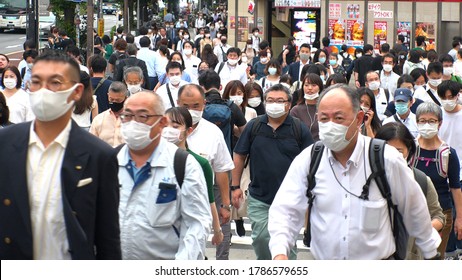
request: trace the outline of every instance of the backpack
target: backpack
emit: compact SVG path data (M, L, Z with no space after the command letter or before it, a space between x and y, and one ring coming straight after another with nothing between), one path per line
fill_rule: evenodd
M352 59L349 53L347 56L348 57L343 57L342 66L345 70L349 69L350 65L351 65L353 60Z
M410 163L410 166L416 167L419 161L435 162L436 164L437 171L439 175L440 176L444 178L448 178L448 171L450 152L450 147L447 143L443 142L437 150L436 153L436 158L428 158L420 157L420 145L419 147L417 140L416 143L416 151L414 155L411 159L409 163Z
M124 52L124 53L117 52L116 54L116 58L115 65L116 66L119 64L122 59L129 58L128 54Z
M232 122L232 112L230 108L234 101L220 99L218 98L211 100L207 101L203 113L203 118L213 123L218 126L223 133L226 144L231 155L232 149L231 145L232 141L232 131L233 127Z
M387 201L388 210L392 232L395 240L396 250L393 255L395 259L399 259L401 260L406 258L407 246L409 235L405 227L402 217L397 208L397 205L394 205L391 199L391 194L390 187L387 180L384 167L384 153L386 142L380 139L371 139L369 150L369 160L372 173L367 179L359 198L361 199L368 200L369 188L370 183L374 179L382 195ZM315 197L312 192L312 191L316 185L315 175L319 166L322 156L324 150L324 146L322 142L318 140L313 146L311 153L311 159L309 172L307 177L308 183L306 194L308 198L308 205L307 226L304 233L303 241L305 245L309 246L311 240L310 219L311 211Z

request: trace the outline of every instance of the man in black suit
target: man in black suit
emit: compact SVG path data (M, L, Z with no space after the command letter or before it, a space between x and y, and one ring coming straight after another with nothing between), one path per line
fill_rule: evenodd
M288 73L291 77L293 83L300 80L301 78L300 76L302 68L307 64L310 64L311 52L311 47L309 44L305 43L300 46L299 51L300 62L295 62L289 65L289 68Z
M32 76L29 83L31 108L37 118L33 121L12 126L0 130L0 214L0 259L121 259L120 236L118 216L119 190L116 151L102 141L83 130L70 118L75 104L83 95L83 86L80 82L79 66L72 58L59 51L49 51L38 57L32 69Z

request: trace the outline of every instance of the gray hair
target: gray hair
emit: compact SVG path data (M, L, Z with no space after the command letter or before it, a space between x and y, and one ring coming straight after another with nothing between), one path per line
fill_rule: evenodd
M134 44L128 44L126 51L129 56L131 56L136 55L138 50L136 45Z
M136 96L144 95L153 96L154 98L152 105L149 109L153 109L155 115L164 115L165 111L165 107L164 107L162 98L157 94L151 91L145 90L143 90L134 94L127 98L129 99L132 98ZM127 104L127 103L128 102L124 103Z
M288 88L285 86L281 84L276 84L268 88L264 94L264 100L266 100L269 93L272 92L277 91L281 91L287 94L288 101L290 104L292 100L292 96Z
M123 95L127 96L129 95L126 84L124 83L119 81L115 81L113 82L112 82L108 90L108 95L110 91L111 92L121 94L125 94Z
M143 72L141 68L137 66L133 66L125 69L123 75L124 80L126 80L129 73L135 73L139 76L140 80L143 80L144 74L143 76Z
M419 119L422 114L430 114L435 115L440 123L442 120L442 109L438 105L433 102L423 102L425 103L421 103L417 108L416 113L416 119Z
M360 101L359 96L356 92L356 90L352 88L345 84L339 83L340 84L335 84L323 90L319 97L317 105L317 110L319 107L319 105L322 100L325 96L327 94L331 91L335 89L340 89L344 91L346 93L350 100L353 108L354 113L355 113L359 112L360 108Z

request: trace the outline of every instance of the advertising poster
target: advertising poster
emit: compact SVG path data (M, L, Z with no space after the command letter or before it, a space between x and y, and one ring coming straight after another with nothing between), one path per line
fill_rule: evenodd
M238 28L237 41L242 42L246 42L249 36L249 30L248 17L238 17Z
M427 47L426 48L427 51L432 49L436 49L436 41L435 43L436 37L436 25L435 23L421 22L416 22L415 37L422 36L426 38Z
M406 45L408 49L410 49L410 45L411 27L411 22L397 22L397 35L403 35L404 37L404 45Z
M360 5L358 4L349 4L347 5L346 16L348 18L354 19L359 19L360 15Z
M380 48L380 47L382 44L387 42L387 22L385 21L374 21L374 48L377 52Z
M229 17L230 21L230 29L235 29L236 25L236 20L235 16L231 16Z
M339 49L344 42L346 38L345 25L345 21L341 19L329 19L328 23L329 27L329 38L331 39L330 44L336 46L337 46Z
M306 43L312 44L316 38L316 11L294 11L293 19L292 24L293 36L295 40L297 47L300 47L301 44Z
M347 45L350 46L359 47L363 47L364 45L364 33L363 24L364 24L362 20L358 19L359 20L347 20Z

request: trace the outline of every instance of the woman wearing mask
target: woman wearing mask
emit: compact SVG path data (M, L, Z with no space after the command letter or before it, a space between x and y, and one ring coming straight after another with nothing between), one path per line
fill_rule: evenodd
M9 120L9 109L6 103L6 100L2 92L0 90L0 128L2 128L12 124Z
M85 129L85 130L89 131L91 124L91 120L95 118L98 114L98 106L97 102L96 95L93 94L93 90L90 81L90 76L86 72L82 71L80 73L80 81L84 86L84 90L82 96L79 101L75 102L75 106L74 110L72 114L72 118L80 127Z
M202 168L204 176L206 180L209 200L212 216L212 224L213 230L212 245L219 245L223 240L223 235L213 193L213 172L211 167L207 160L191 151L187 145L187 137L193 132L192 125L192 119L188 110L182 107L174 107L167 110L165 114L168 124L162 131L162 137L169 142L175 144L179 148L187 151L198 161Z
M276 59L271 59L267 65L266 66L264 72L266 76L262 77L258 82L258 83L262 88L264 92L272 86L279 83L280 77L282 73L281 65L279 63Z
M329 56L326 50L322 49L318 49L315 53L313 59L313 63L318 64L320 64L327 68L328 68L329 64L328 63L328 58Z
M375 97L373 93L370 89L365 87L362 87L357 89L358 94L360 99L360 105L365 114L363 119L363 123L360 128L360 132L364 135L369 137L374 138L376 133L381 127L381 122L376 113L376 104Z
M428 78L425 70L421 68L417 68L413 70L412 70L409 75L413 78L414 82L414 90L416 90L421 87L423 87L424 90L427 91L427 86Z
M182 54L179 52L173 52L170 57L169 63L170 62L174 61L180 63L182 66L182 75L181 79L188 82L192 82L191 76L185 68L185 65ZM154 92L162 85L169 82L169 80L165 73L159 77L159 81L155 88L154 87Z
M248 63L251 64L256 56L256 51L253 49L252 44L252 40L250 39L248 39L246 43L246 47L245 48L242 52L243 53L245 53L248 59Z
M9 58L4 54L0 54L0 78L1 78L4 71L9 64Z
M269 62L268 53L264 50L263 50L259 52L259 56L258 57L259 59L260 60L253 64L253 70L255 71L256 75L256 79L259 80L268 74L265 73L265 70Z
M256 111L258 116L263 115L266 113L263 101L263 91L261 87L258 83L254 82L250 82L245 85L245 94L247 98L248 102L248 107L252 108Z
M420 60L421 59L421 55L420 51L416 50L411 50L409 53L409 57L407 61L404 63L403 70L403 74L410 74L411 71L417 68L425 69L424 68L424 67Z
M457 239L462 239L462 194L459 175L460 167L456 150L450 147L442 141L438 134L442 121L442 110L439 106L432 102L425 102L418 107L416 114L417 123L419 132L417 153L410 164L423 172L430 177L438 193L438 199L446 219L446 223L441 232L442 240L438 250L443 260L451 229L453 225L453 208L458 216L454 222L454 232Z
M304 76L302 87L304 95L300 94L298 98L297 105L290 110L290 115L298 118L309 128L314 141L319 141L319 128L317 118L316 116L317 112L317 103L320 93L324 88L322 81L318 75L313 73L309 73Z
M183 30L182 37L180 40L178 40L175 47L176 47L176 51L180 52L181 54L183 51L183 45L185 42L189 42L191 38L190 37L189 31L185 30Z
M403 156L406 161L409 161L414 155L416 151L416 147L414 139L407 128L400 123L388 123L378 130L375 138L385 140L390 145L396 148ZM430 178L426 176L426 174L419 170L412 167L416 180L422 188L427 202L427 206L430 214L432 226L438 231L442 230L445 223L445 216L438 200L438 194ZM408 244L408 250L406 259L419 260L424 260L421 252L415 244L415 237L410 237Z
M14 66L8 66L3 70L3 75L1 79L1 85L3 89L4 87L3 93L6 99L6 102L10 112L9 119L12 123L19 123L33 120L35 117L31 109L30 101L29 100L29 96L21 87L22 80L18 69Z
M210 31L211 30L205 29L204 33L204 37L199 41L199 55L197 56L201 56L201 55L203 51L205 46L208 45L212 46L213 44L213 42L211 38Z
M211 69L215 69L215 68L219 61L218 60L217 56L214 54L212 46L208 44L206 44L202 50L201 53L201 59L202 61L206 61Z
M338 62L338 57L337 53L331 53L329 56L329 67L330 75L335 74L339 74L345 76L346 74L346 72L342 65L341 66Z

